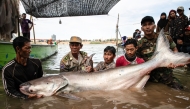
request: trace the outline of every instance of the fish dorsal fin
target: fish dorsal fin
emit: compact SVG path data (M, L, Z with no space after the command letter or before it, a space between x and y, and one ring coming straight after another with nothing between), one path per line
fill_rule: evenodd
M82 64L83 62L84 66L92 66L93 68L91 61L92 61L92 57L96 54L94 53L89 56L86 56L83 61Z
M157 55L160 53L161 53L162 55L163 51L170 51L171 52L169 41L167 37L167 35L165 35L164 30L165 29L162 29L159 34L157 39L155 52L154 53L152 57L150 58L152 59ZM164 48L165 50L163 50Z
M93 67L93 63L91 63L92 59L92 57L96 54L94 53L90 55L87 59L86 64Z
M170 48L169 41L167 37L164 32L164 29L162 29L159 34L157 40L155 53L160 52L158 51L162 51L160 50L164 48L169 49ZM166 47L163 47L164 46Z

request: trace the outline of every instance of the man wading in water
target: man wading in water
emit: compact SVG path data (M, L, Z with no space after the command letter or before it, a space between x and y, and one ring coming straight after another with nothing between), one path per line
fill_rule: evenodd
M140 40L138 42L138 48L137 52L138 56L142 58L146 61L150 60L152 56L154 53L156 47L156 43L158 35L159 34L154 33L154 30L156 27L153 17L149 16L145 16L141 21L141 28L144 33L144 37ZM169 68L174 68L178 66L174 66L171 62L170 66L169 64L167 69L167 67L157 68L152 71L151 70L150 77L149 81L155 82L159 82L168 85L170 87L177 89L183 89L183 87L180 83L180 81L176 78L175 78L173 74L173 70ZM169 41L171 50L175 51L173 52L178 52L176 45L172 39L171 36L167 35L166 35ZM181 66L183 65L178 65Z

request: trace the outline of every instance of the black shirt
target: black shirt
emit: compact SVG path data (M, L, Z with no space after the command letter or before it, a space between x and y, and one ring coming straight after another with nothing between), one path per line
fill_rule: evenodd
M20 64L14 59L10 61L10 62L6 64L2 70L2 76L3 84L6 94L10 96L19 98L26 99L28 98L28 96L21 93L19 89L21 84L30 80L36 79L42 77L43 75L42 67L41 65L41 61L39 59L29 58L27 60L27 64L28 65L24 66Z

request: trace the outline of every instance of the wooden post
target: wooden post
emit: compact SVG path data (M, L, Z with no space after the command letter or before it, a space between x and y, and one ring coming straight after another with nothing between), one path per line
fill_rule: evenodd
M118 30L119 18L119 13L118 16L116 27L116 43L117 49L116 50L118 55Z
M30 16L30 19L33 23L33 32L34 40L34 44L36 44L35 33L34 25L33 18L34 17Z
M19 15L17 21L18 19L18 27L17 25L18 29L18 36L20 36L20 22Z

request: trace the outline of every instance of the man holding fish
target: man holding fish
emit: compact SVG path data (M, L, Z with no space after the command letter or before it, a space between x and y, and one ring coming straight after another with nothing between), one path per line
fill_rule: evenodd
M25 99L30 98L39 98L43 96L41 95L32 94L26 95L20 92L19 87L20 89L20 84L24 83L24 82L39 78L43 76L43 72L41 62L39 59L31 58L29 58L30 52L31 52L31 48L30 39L23 37L19 36L13 40L13 47L15 50L16 54L16 58L14 59L13 59L4 66L2 70L2 78L3 84L6 94L13 97Z
M156 47L156 43L158 35L158 34L155 33L154 30L156 27L154 20L152 16L146 16L142 19L141 24L141 28L144 33L144 37L139 41L138 42L138 48L137 52L139 56L140 57L147 61L151 59L155 51ZM150 75L150 79L149 80L153 82L159 82L168 85L170 87L177 89L183 89L183 87L180 83L178 79L174 77L173 72L172 74L173 70L170 68L174 68L178 66L176 66L175 66L171 63L172 64L168 65L168 68L166 67L157 68L152 71L151 71ZM169 41L170 47L170 49L174 52L178 52L176 45L172 39L171 36L166 35ZM179 65L179 66L183 66L184 65Z

